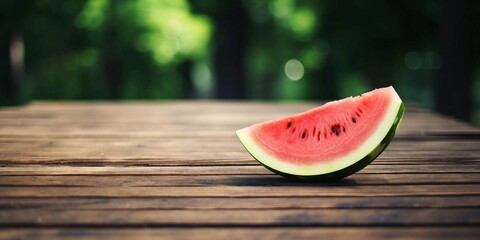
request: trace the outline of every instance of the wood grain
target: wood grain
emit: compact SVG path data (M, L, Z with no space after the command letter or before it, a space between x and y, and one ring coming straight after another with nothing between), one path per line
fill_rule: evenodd
M0 239L317 239L321 238L338 239L475 239L480 233L480 129L460 121L425 111L419 105L407 104L407 111L396 136L386 151L367 168L341 181L332 183L312 183L291 181L275 175L258 164L243 148L233 131L254 123L305 111L320 104L313 103L224 102L216 101L171 101L167 102L121 102L115 103L93 102L41 102L22 107L0 108Z
M290 196L303 197L334 196L338 197L347 196L424 196L440 195L442 196L469 195L480 195L480 184L452 185L398 185L394 187L388 186L359 186L355 184L345 186L325 186L321 187L317 186L307 186L297 187L293 186L271 187L258 186L260 187L245 186L237 187L228 186L170 187L97 187L83 187L79 188L65 187L0 187L0 191L3 197L95 197L201 197L285 197Z
M210 226L233 226L237 225L250 226L358 226L367 225L371 226L392 225L413 226L428 225L480 225L480 209L476 208L448 209L407 209L322 209L294 210L290 209L280 210L251 210L247 209L235 210L194 210L190 209L184 210L144 210L138 209L134 211L127 209L118 210L88 209L77 210L65 209L56 209L56 214L52 214L52 209L25 209L0 211L0 224L7 226L29 226L33 224L41 226L70 226L74 225L101 226Z
M193 240L204 239L224 239L235 240L256 239L260 240L313 239L426 239L475 239L478 232L478 228L474 226L454 226L450 227L446 226L412 227L399 226L389 227L313 227L259 227L251 228L242 226L233 228L199 227L159 228L130 228L126 227L112 228L90 228L86 227L82 228L25 228L2 229L2 235L7 239L46 239L50 240L79 239L85 240L102 239L114 240L131 239L146 239L144 240L171 239Z
M85 209L127 209L134 210L138 209L147 210L170 210L174 209L178 210L193 209L207 210L222 209L261 209L265 210L274 209L350 209L354 210L359 208L366 209L382 208L387 209L410 208L430 208L434 209L449 208L455 209L460 208L473 208L477 207L480 200L480 196L463 195L465 196L418 196L372 197L337 197L333 196L321 197L284 197L280 198L276 197L239 197L176 197L172 198L168 197L149 197L113 198L109 197L101 198L96 197L82 198L57 198L53 197L37 198L6 198L0 199L0 208L5 210L26 209Z
M321 187L327 184L292 181L273 174L267 175L244 175L236 174L234 175L191 175L187 177L180 175L153 175L149 176L141 175L120 175L113 177L110 175L91 175L87 177L78 175L64 175L54 176L50 175L0 176L0 187L22 186L23 187L106 187L161 187L188 186L192 187L197 186L263 186L267 187L274 186L293 186L297 187L310 186L316 186ZM360 173L335 183L328 183L329 186L335 185L342 186L355 184L364 186L369 185L436 185L480 184L480 173L425 173L421 174L413 173L398 174L380 173Z

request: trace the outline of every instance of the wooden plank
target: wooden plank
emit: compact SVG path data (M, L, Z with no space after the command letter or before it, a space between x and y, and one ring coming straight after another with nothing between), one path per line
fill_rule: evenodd
M132 156L130 157L92 157L87 153L84 158L77 157L82 155L82 153L65 153L70 156L66 158L53 158L43 157L39 158L25 157L20 158L13 155L7 159L0 160L0 167L2 166L17 164L42 165L81 165L85 166L106 165L146 165L177 166L234 165L238 166L245 165L258 165L259 163L249 156L244 156L246 153L232 153L215 154L215 157L209 157L207 153L196 154L194 151L191 155L169 153L164 155L159 151L158 156L147 157L143 156L137 157ZM409 151L409 153L393 154L389 151L386 151L371 164L375 165L383 163L394 164L427 164L458 163L458 164L480 162L480 151L476 152L461 151L457 154L452 151L440 151L428 153L422 152ZM238 154L238 158L233 156ZM101 153L95 155L101 156ZM8 154L3 154L4 157Z
M106 137L134 137L138 136L163 137L181 137L188 138L189 136L218 137L229 137L234 131L263 120L257 119L260 121L252 121L248 123L230 124L230 125L205 128L198 126L185 127L182 125L169 125L159 128L154 125L149 126L144 123L131 123L132 126L125 126L121 125L116 129L110 129L99 127L66 127L52 125L48 128L41 123L40 126L32 127L19 128L19 126L4 127L0 128L0 136L5 137L67 137L71 138L80 137L89 137L93 138ZM398 134L399 139L406 137L410 140L413 137L424 137L424 139L433 139L437 136L438 139L449 139L448 135L457 136L465 135L467 139L478 139L479 130L472 127L459 126L446 124L438 125L425 123L425 126L404 126L402 120L402 124L399 129ZM459 130L444 130L450 127L454 127ZM457 140L462 138L453 138Z
M14 140L10 137L0 142L0 163L6 164L15 163L42 164L65 163L83 163L99 164L103 162L113 164L125 164L129 163L175 165L186 164L190 165L219 164L233 164L238 165L255 163L230 131L231 136L215 138L205 141L201 137L183 138L174 137L168 139L147 137L121 138L75 138L71 139L59 138L26 138ZM454 156L455 160L472 159L480 159L479 141L467 140L447 141L428 141L416 142L394 141L388 149L382 154L378 160L397 158L416 160L434 160L445 161ZM184 151L185 146L189 146L189 152ZM30 151L24 151L27 147Z
M195 210L236 209L335 209L358 209L367 208L371 209L380 208L386 209L409 208L430 208L434 209L445 208L476 208L480 207L480 196L424 196L404 197L400 196L390 197L307 197L290 196L280 198L274 197L217 197L213 198L205 197L183 197L167 198L163 197L147 198L133 197L135 198L54 198L50 197L42 198L6 198L0 199L0 209L6 210L27 209L60 209L102 209L106 210L110 209L149 210L186 210L190 209Z
M34 167L71 166L193 166L257 166L260 164L251 157L233 158L229 155L225 154L225 159L221 156L215 157L204 156L197 159L190 156L172 157L159 157L123 158L84 158L72 157L64 159L63 158L57 159L53 158L49 159L39 159L35 160L31 159L14 158L7 160L0 160L0 167L16 166L37 165ZM434 154L423 154L410 151L411 156L407 154L403 156L393 156L387 151L377 158L371 165L429 165L476 164L480 163L480 157L472 156L467 153L454 154L456 152L438 152Z
M287 180L269 172L252 159L239 143L232 131L254 123L303 111L318 104L296 104L217 102L110 103L35 103L26 107L0 109L0 234L0 238L77 239L140 239L144 238L187 239L202 237L217 239L297 239L338 238L395 239L436 238L474 238L479 234L480 215L480 130L451 118L428 113L417 106L407 104L407 112L396 137L387 150L372 164L357 174L339 182L326 184L296 182Z
M116 146L116 145L136 147L139 144L146 144L146 146L168 146L173 147L187 143L195 144L192 146L227 146L238 147L238 141L233 132L221 131L216 131L218 135L214 135L215 131L211 132L201 131L185 131L179 132L161 131L158 135L150 134L143 135L137 134L125 135L120 138L116 135L110 136L106 135L90 136L71 136L55 135L35 136L31 138L21 135L17 136L13 135L0 135L0 141L4 144L12 143L19 144L30 144L34 147L63 147L75 146L86 147L82 144L89 140L93 147L98 144ZM443 138L433 139L432 137L417 135L399 135L393 139L398 140L392 142L391 146L411 146L416 144L414 143L435 147L443 145L455 148L464 146L469 144L474 145L474 142L478 142L478 139L450 139L445 136L440 136ZM201 141L206 139L211 141L207 144ZM169 142L165 142L164 139L169 139Z
M6 239L40 239L57 240L72 239L91 240L95 239L118 240L128 239L149 240L166 239L164 240L177 239L189 240L194 239L222 239L237 240L254 239L271 240L294 239L298 240L309 239L378 239L382 240L387 239L410 239L414 240L419 239L476 239L480 231L477 226L456 226L450 227L446 226L438 227L433 226L425 227L400 227L344 227L340 228L330 227L263 227L249 228L245 227L225 228L202 227L150 228L130 228L126 227L118 228L30 228L6 228L2 229L2 236Z
M252 157L243 149L234 150L227 147L223 148L220 146L205 146L197 148L191 148L189 152L185 152L184 147L180 145L171 149L165 147L154 148L139 144L133 148L117 146L119 147L102 146L92 147L79 147L57 148L49 149L30 147L31 151L26 152L20 155L18 153L29 146L17 145L14 149L6 147L0 150L0 163L5 164L19 163L22 164L40 164L71 163L80 162L85 164L90 163L123 164L131 162L133 163L175 165L184 164L192 165L217 164L232 164L239 165L256 163ZM449 150L447 146L438 146L444 150L402 150L388 149L380 156L378 160L399 159L442 161L443 160L480 160L480 151L467 149Z
M206 133L219 130L229 134L234 130L254 123L303 111L315 106L310 104L290 104L290 105L267 103L262 104L248 103L206 102L189 102L177 103L166 102L157 104L139 103L133 103L117 104L113 103L87 104L59 104L54 107L43 104L35 104L30 107L3 111L0 120L0 135L61 135L97 135L126 134L134 133L142 135L157 132L161 129L168 129L168 132L189 132L193 134L199 130ZM408 110L399 130L399 134L410 132L430 132L441 131L445 133L472 132L479 133L478 129L455 120L430 114L425 112L410 112ZM195 115L189 114L195 110ZM245 112L251 113L246 116Z
M25 175L96 175L272 175L272 173L259 164L249 166L200 166L191 167L185 166L108 166L91 167L73 166L46 166L28 165L22 166L14 165L6 167L0 167L0 175L6 176ZM461 174L476 173L480 172L480 164L446 164L428 164L424 165L412 164L404 164L400 167L397 165L389 165L373 164L368 166L356 174L412 174L416 173L420 174L435 173L457 173Z
M16 149L19 147L29 146L32 150L37 150L42 149L46 151L53 149L85 148L92 144L91 147L138 148L152 150L149 148L170 148L175 149L181 146L188 146L194 148L214 148L222 147L224 151L243 150L243 149L233 132L228 136L209 137L209 135L191 135L187 137L188 133L181 133L175 137L160 137L148 135L144 136L138 135L125 136L121 138L108 136L89 137L85 136L81 137L61 137L53 136L33 137L35 138L20 136L0 136L0 144L8 149ZM396 136L387 149L393 151L403 151L407 150L422 151L433 151L437 150L450 151L460 151L464 150L479 151L478 145L479 139L450 139L446 138L436 139L402 135L404 136ZM410 138L404 139L406 137L416 137L414 142ZM7 149L1 149L2 152Z
M443 196L480 195L480 185L475 184L463 185L397 185L394 187L387 185L383 186L381 185L361 186L353 184L345 186L316 186L312 185L300 187L292 186L272 187L258 186L260 187L244 186L199 186L191 187L187 186L183 187L20 187L0 187L0 191L3 198L36 197L147 197L287 197L291 196L302 197L322 197L332 196L339 197L356 196L363 197L386 196Z
M234 175L250 175L254 174L267 175L271 175L273 174L269 171L258 164L253 166L243 166L240 168L237 166L198 166L194 167L178 166L113 166L85 167L81 166L77 167L73 166L49 166L27 165L24 166L14 165L6 167L0 167L0 175L46 175L44 176L53 175Z
M399 225L408 226L431 225L480 225L480 208L444 209L407 209L354 209L356 210L345 209L271 210L273 209L263 210L259 209L253 210L244 209L240 210L151 210L105 210L97 209L93 210L87 209L76 210L70 209L57 209L53 212L48 209L34 209L0 210L0 224L7 226L29 226L33 225L46 226L80 226L84 225L91 226L170 226L174 225L183 226L233 226L237 225L252 226L363 226L380 226Z
M112 186L135 187L186 186L277 186L320 186L328 185L332 186L353 185L412 185L447 184L480 184L480 173L467 173L463 174L453 173L405 174L373 174L356 174L342 181L327 184L293 181L274 175L194 175L187 177L183 176L169 175L162 176L126 175L115 176L101 175L103 176L93 175L88 177L75 175L71 176L47 176L43 175L37 176L0 176L0 185L5 187L12 186L24 187L31 186L88 187L103 187Z

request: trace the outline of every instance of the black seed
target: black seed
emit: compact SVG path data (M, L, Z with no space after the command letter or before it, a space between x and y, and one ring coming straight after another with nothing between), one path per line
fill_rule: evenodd
M354 123L356 123L356 118L352 117L351 121Z
M307 135L307 131L305 130L304 130L301 136L302 139L305 139Z
M331 128L332 133L334 133L338 131L339 126L337 125L333 125Z
M343 128L343 132L346 132L346 130L344 126Z
M292 126L292 122L289 120L287 125L287 129L291 127Z
M336 124L331 127L331 132L333 133L337 136L339 136L341 132L341 129L339 124Z

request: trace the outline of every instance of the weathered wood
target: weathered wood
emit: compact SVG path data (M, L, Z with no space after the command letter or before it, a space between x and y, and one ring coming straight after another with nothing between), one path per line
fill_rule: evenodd
M57 104L44 103L34 104L26 108L3 110L0 119L0 135L28 136L53 135L63 136L67 135L74 136L124 136L129 134L138 135L150 135L163 134L167 131L167 136L180 134L195 135L195 131L201 131L202 135L217 134L231 137L232 130L257 122L287 115L303 111L315 106L311 104L275 104L267 103L259 104L226 102L222 103L208 102L146 103L114 104L69 103ZM400 135L408 132L415 133L441 132L446 133L470 132L479 133L478 129L460 122L456 120L438 116L424 112L411 112L407 110L402 126L399 130Z
M398 210L392 209L336 209L280 210L251 210L247 209L237 210L224 210L220 209L210 210L145 210L137 209L133 211L126 209L119 210L83 209L79 210L63 209L56 209L54 215L50 209L36 209L0 210L0 224L8 226L29 226L33 225L58 226L86 225L91 226L168 226L176 225L185 226L232 226L236 225L253 226L322 226L326 225L335 226L362 226L367 225L371 226L394 225L410 226L427 225L475 225L480 224L480 209L476 208L448 209L414 209L410 208Z
M185 146L178 143L176 147L160 146L154 146L146 147L145 144L138 144L132 147L124 146L117 142L118 146L103 145L89 148L79 146L86 143L78 143L78 146L60 147L53 147L53 143L45 143L45 146L36 147L31 144L20 144L13 149L5 146L1 151L0 159L3 164L13 163L30 164L53 164L57 163L62 164L76 163L89 164L126 164L130 163L145 164L179 165L183 164L196 165L215 164L213 165L226 164L236 165L253 164L257 163L241 148L233 149L226 146L222 148L213 144L210 147L203 143L201 146L195 147L199 143L190 143L186 142L185 144L191 146L190 153L184 151ZM407 150L409 146L396 149L395 146L385 152L378 160L398 159L417 160L441 160L454 158L459 160L476 158L475 159L480 161L480 150L473 144L466 144L463 147L455 146L450 150L447 144L435 146L440 150L431 149L413 150ZM31 149L19 157L18 152L26 148ZM452 153L456 154L453 157L445 157ZM461 143L448 143L451 145L463 144ZM203 142L206 140L198 140L198 142ZM112 140L112 144L115 144L115 140Z
M167 240L174 239L190 240L205 239L217 239L240 240L250 239L273 240L296 239L294 240L313 239L378 239L382 240L387 239L463 239L476 239L478 232L478 227L474 226L450 226L408 227L404 226L384 227L296 227L260 227L250 228L244 227L226 228L202 227L148 228L129 228L125 227L117 228L78 228L18 228L2 229L2 235L7 239L38 239L59 240L72 239L91 240L95 239L118 240L125 240L137 239L152 240L163 239Z
M256 239L426 239L475 239L480 233L480 130L457 120L427 112L417 105L407 104L407 111L395 139L383 154L364 170L341 181L332 183L312 183L291 181L275 175L258 164L244 149L234 134L235 130L257 122L301 112L318 105L314 103L258 103L201 101L179 102L89 103L34 103L26 107L0 108L0 239Z
M276 175L194 175L188 176L168 175L160 176L156 175L152 176L136 175L121 175L112 177L111 175L92 175L88 177L75 175L68 176L62 175L57 176L45 175L29 175L25 176L0 176L0 186L18 186L22 187L31 186L85 187L104 187L113 186L136 187L187 186L290 186L321 186L326 184L292 181ZM359 173L337 183L330 183L327 185L406 185L457 184L480 184L480 173L466 173L462 174L454 173L431 173L413 174L409 173L403 174L383 174L379 173L363 174Z
M193 175L271 175L274 174L258 164L240 166L220 165L216 166L197 166L193 167L183 166L111 166L86 167L70 166L53 166L31 165L22 166L17 165L5 167L0 167L0 175L89 175L186 175L184 176ZM416 173L420 174L433 173L457 173L461 174L468 173L480 173L480 164L471 163L451 164L452 160L449 164L403 164L400 166L397 164L371 164L357 174L368 174L373 173L390 174L409 174Z
M300 197L296 196L290 197L219 197L211 198L202 196L194 198L190 197L174 197L176 198L157 197L139 198L141 197L127 198L54 198L50 197L42 198L6 198L0 199L0 209L8 210L23 209L39 209L43 208L54 209L117 209L170 210L175 209L179 210L196 209L210 210L219 209L346 209L375 208L393 209L412 208L430 208L434 209L445 208L472 208L479 207L480 196L444 196L440 197L436 196L392 197L337 197L333 196L321 197Z
M2 192L2 197L68 197L287 197L291 196L302 197L336 196L334 197L355 196L367 197L382 196L451 196L474 195L480 195L480 184L454 185L397 185L393 187L389 185L381 186L377 185L363 186L357 185L353 183L345 186L326 185L320 186L311 185L299 187L291 186L271 187L260 186L256 187L250 186L198 186L192 187L186 186L182 187L178 186L174 187L20 187L0 187L0 192Z

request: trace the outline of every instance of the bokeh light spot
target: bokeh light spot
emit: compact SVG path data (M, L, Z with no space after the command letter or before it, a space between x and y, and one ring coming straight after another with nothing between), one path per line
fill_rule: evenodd
M288 78L295 81L299 80L303 77L304 73L304 67L302 63L299 60L295 59L291 59L287 61L285 65L285 73Z

